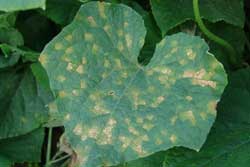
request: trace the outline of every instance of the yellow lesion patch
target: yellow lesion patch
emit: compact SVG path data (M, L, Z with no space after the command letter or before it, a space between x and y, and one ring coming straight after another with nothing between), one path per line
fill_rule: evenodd
M123 51L124 49L123 43L120 41L118 42L118 46L117 46L119 51Z
M151 107L155 108L159 106L165 99L165 97L164 96L161 96L157 97L157 98L151 105Z
M178 49L179 48L176 47L172 48L173 49L169 52L172 54L176 53L178 50Z
M93 34L86 32L84 35L84 39L87 41L93 41L94 39Z
M102 102L98 102L94 104L96 105L93 106L92 112L98 115L106 114L110 113L110 109L109 111Z
M152 114L148 114L146 117L147 120L152 121L154 119L154 115Z
M160 145L164 142L159 138L157 138L155 142L156 145Z
M132 46L132 38L130 34L126 34L125 37L126 43L128 48L131 48Z
M87 64L87 60L86 57L83 57L82 59L82 63L83 65Z
M61 43L57 42L56 44L55 42L54 49L56 50L60 50L64 47L63 46Z
M57 76L57 81L62 82L64 82L66 79L66 77L62 75L58 75L60 76Z
M196 119L193 113L194 112L190 110L185 112L180 113L180 116L181 120L186 120L190 121L191 124L194 125L196 124Z
M150 131L155 125L151 123L144 123L142 126L142 128L148 131Z
M192 101L193 97L192 99L192 96L187 96L184 98L188 101Z
M136 118L136 123L140 124L143 123L143 118Z
M79 90L75 89L74 90L73 88L72 93L74 96L79 96L80 94Z
M80 65L76 68L76 72L80 74L84 74L84 68L82 64Z
M69 121L71 117L71 115L69 113L65 115L64 119L65 121Z
M175 125L176 121L177 121L178 117L176 114L175 116L171 117L170 121L171 123L171 125Z
M186 49L186 53L187 57L191 60L194 60L196 57L196 53L190 48L188 49Z
M86 82L83 80L81 80L80 83L80 87L81 89L85 89L87 86Z
M208 103L208 113L216 116L217 112L216 113L217 101L212 101Z
M136 89L132 89L131 91L132 101L134 108L134 109L138 109L138 106L141 105L146 105L146 101L144 99L140 98L140 91Z
M56 113L54 112L58 112L58 108L56 103L54 102L52 102L48 104L49 112Z
M207 71L206 73L205 69L202 69L198 71L185 71L183 74L183 78L192 78L192 84L195 85L199 85L203 87L208 86L213 87L211 88L216 88L216 82L209 80L202 79L204 78L205 75L206 77Z
M118 29L117 31L117 35L120 37L121 37L125 34L124 33L122 29Z
M116 68L121 69L123 68L122 64L120 59L117 58L114 60Z
M127 23L125 20L124 25L125 28L128 27L129 23L128 25L128 21Z
M96 139L98 135L98 127L93 127L89 129L88 132L87 132L89 137L92 138Z
M74 127L73 132L75 135L80 136L81 135L83 131L83 127L82 124L79 123Z
M112 142L112 131L115 126L117 122L115 119L111 118L110 118L107 123L106 127L103 129L100 140L96 141L100 144L103 145L107 144L111 144Z
M107 68L111 66L111 65L108 59L104 59L104 67Z
M73 38L71 34L70 34L66 36L65 35L65 40L68 40L66 41L71 42Z
M200 118L201 116L202 120L206 120L207 118L207 113L205 112L200 112Z
M173 134L172 134L169 139L171 139L169 140L173 143L176 143L177 141L177 136Z
M47 55L45 54L41 54L39 58L39 61L44 67L47 63Z
M139 133L134 127L130 126L129 125L128 130L129 132L134 135L138 136L139 134Z
M119 136L119 138L118 136L119 140L122 144L122 150L124 150L130 145L131 141L131 139L125 136Z
M73 47L68 47L65 52L67 54L71 54L73 51Z
M94 43L92 47L92 52L93 54L97 54L100 48L97 44Z
M146 150L143 149L142 143L142 139L140 138L138 138L134 140L133 139L130 145L133 150L139 155L141 156L145 156L147 154Z
M67 94L64 90L60 90L62 91L59 91L58 96L61 98L63 98L67 96Z
M69 62L66 68L68 72L69 71L72 71L73 69L73 64Z
M95 20L92 16L88 16L87 19L90 25L90 26L95 27L97 27L97 24Z
M105 13L105 9L104 2L99 2L98 4L98 8L99 14L101 18L106 19L107 17Z
M107 24L103 27L103 28L106 33L109 34L111 29L111 26Z

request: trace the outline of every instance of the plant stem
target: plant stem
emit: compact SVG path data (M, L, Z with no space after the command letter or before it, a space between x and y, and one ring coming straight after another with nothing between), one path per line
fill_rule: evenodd
M50 165L51 151L51 146L52 138L52 134L53 128L51 127L49 127L48 136L47 148L46 161L46 165L44 166L49 167Z
M193 7L195 18L196 21L199 27L204 34L211 40L222 46L228 51L229 55L229 59L231 64L235 67L239 66L237 59L236 60L237 52L235 50L228 42L214 34L210 31L207 28L203 22L201 16L200 17L199 4L199 0L193 0Z
M72 155L66 155L53 161L50 161L49 164L51 164L56 163L67 158L71 156Z

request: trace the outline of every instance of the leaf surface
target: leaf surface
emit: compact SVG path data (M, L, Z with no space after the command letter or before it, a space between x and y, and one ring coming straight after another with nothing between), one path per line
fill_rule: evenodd
M250 149L250 115L249 111L250 105L250 68L246 68L235 72L229 76L229 84L226 88L220 103L218 105L218 116L213 128L206 142L199 153L187 149L181 148L170 150L166 155L165 163L164 167L229 167L248 167L250 163L249 151Z
M30 70L24 69L18 69L14 68L12 69L4 70L0 72L0 93L1 91L0 100L0 139L3 139L25 134L38 128L44 123L48 120L48 114L46 106L50 100L50 95L38 85L37 86L36 81Z
M44 139L44 130L45 129L41 128L33 131L24 135L23 135L16 137L5 139L0 140L0 158L2 154L13 162L19 163L28 162L40 162L41 156L42 147ZM1 166L1 162L0 160L0 164ZM4 167L6 166L2 166L0 167Z
M37 8L43 8L43 9L45 8L45 4L46 0L0 0L0 11L8 12L21 10L25 10Z
M166 37L157 46L153 57L147 66L140 66L137 60L140 50L144 43L146 32L141 16L125 5L114 5L109 3L91 2L82 6L71 24L67 27L45 47L39 59L48 74L51 88L56 97L56 101L50 104L51 112L63 117L67 137L72 147L77 153L79 162L82 167L88 167L105 165L110 166L150 155L155 152L167 149L176 146L183 146L194 149L199 150L205 140L216 115L215 107L227 82L226 76L222 65L208 51L208 47L202 39L182 33Z
M171 29L187 20L194 19L192 0L150 0L153 13L155 17L157 23L161 30L163 35ZM212 22L217 22L223 20L228 23L236 26L243 27L244 25L244 18L245 20L244 11L243 0L203 0L199 2L201 14L202 17Z

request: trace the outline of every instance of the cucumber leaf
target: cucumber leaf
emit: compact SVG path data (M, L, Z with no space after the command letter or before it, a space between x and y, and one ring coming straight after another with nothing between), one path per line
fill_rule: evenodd
M201 148L214 121L216 114L216 105L227 83L226 75L222 66L208 50L208 46L201 38L182 33L166 37L157 45L153 57L147 66L141 66L138 62L138 55L143 46L146 33L142 17L130 8L124 5L99 2L91 2L82 6L71 24L65 27L45 48L41 54L39 60L47 72L52 90L57 100L49 105L50 111L64 121L67 139L76 153L81 167L104 166L109 166L133 160L150 155L156 152L176 146L182 146L197 150Z

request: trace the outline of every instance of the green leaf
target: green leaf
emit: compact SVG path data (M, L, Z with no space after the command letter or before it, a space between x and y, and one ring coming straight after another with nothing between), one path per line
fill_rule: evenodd
M12 163L12 161L5 157L1 155L0 156L0 166L3 167L11 167Z
M166 154L165 167L229 167L248 167L250 162L249 152L250 148L250 115L249 111L250 105L250 68L246 68L235 72L229 76L229 84L225 91L221 101L218 106L218 116L213 128L205 144L199 153L187 149L181 148L171 150Z
M73 19L75 15L79 8L80 8L81 4L78 0L48 0L46 6L46 10L40 12L52 20L56 23L62 26L64 26L70 23ZM58 4L62 4L63 5L58 5ZM65 12L66 11L68 12Z
M21 10L25 10L37 8L41 8L45 9L45 4L46 0L24 0L26 1L22 0L0 0L0 11L8 12Z
M22 136L0 140L0 165L1 167L5 167L6 166L1 166L1 155L3 155L14 162L18 163L27 162L40 162L42 148L44 137L44 129L40 128Z
M46 106L51 100L49 93L40 87L37 83L30 70L24 69L19 66L13 69L4 70L0 72L0 93L1 91L0 100L0 139L3 139L16 136L25 134L41 126L47 121L48 114Z
M159 152L157 153L156 153L152 155L145 158L138 159L133 161L131 161L127 163L116 166L117 167L162 167L163 165L164 160L165 156L165 152Z
M153 13L155 17L157 23L161 30L163 35L167 33L171 29L184 22L190 19L194 19L192 0L150 0ZM223 20L228 23L240 27L244 27L244 20L245 18L244 13L243 0L200 0L200 6L201 16L208 20L212 22L217 22Z
M57 99L50 106L51 112L63 117L67 137L72 147L78 155L78 160L82 167L88 167L105 165L110 166L150 155L156 152L176 146L183 146L197 150L201 147L214 121L216 113L215 107L227 82L226 76L222 65L209 53L207 44L200 38L181 33L164 38L157 46L153 57L147 66L140 66L137 60L140 50L143 45L146 32L142 17L133 10L126 6L100 2L90 2L81 7L73 22L69 25L45 47L39 59L49 76L51 88Z
M20 57L19 55L15 55L7 57L0 54L0 69L3 68L9 67L15 65L18 61Z

